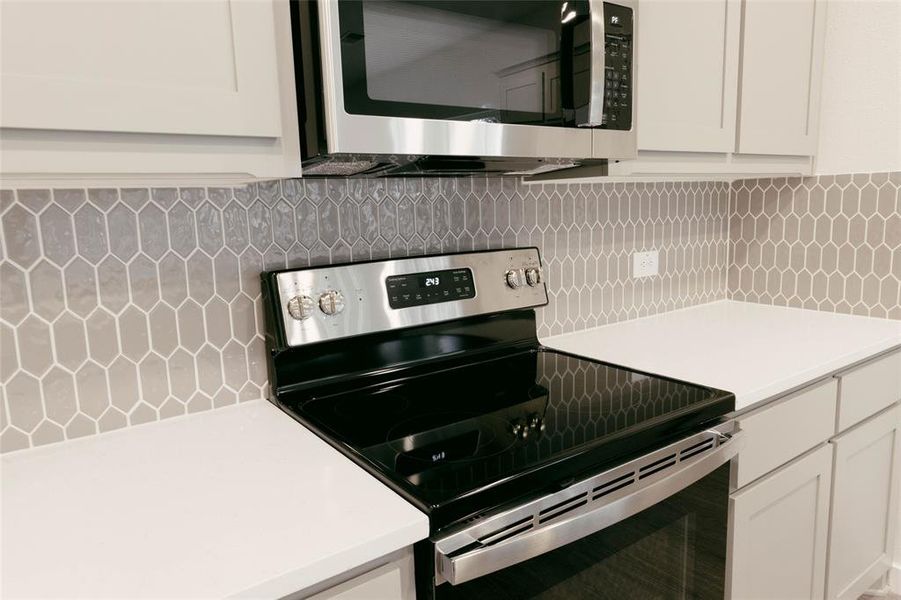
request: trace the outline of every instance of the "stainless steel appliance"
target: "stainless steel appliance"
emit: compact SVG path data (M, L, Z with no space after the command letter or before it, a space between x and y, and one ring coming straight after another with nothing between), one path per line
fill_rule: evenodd
M272 401L428 514L432 536L415 547L418 598L722 598L724 593L730 460L736 455L742 438L726 415L734 410L733 394L611 365L545 348L536 338L535 308L547 304L546 274L535 247L420 257L263 273Z
M317 0L292 1L292 15L304 175L415 175L475 173L540 173L583 165L604 165L606 160L636 157L634 40L637 23L637 0Z

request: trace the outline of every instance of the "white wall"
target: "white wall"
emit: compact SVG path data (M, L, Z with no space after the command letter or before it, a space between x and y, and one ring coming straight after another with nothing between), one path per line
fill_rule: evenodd
M818 174L890 171L901 171L901 0L827 0L827 26L822 87L819 143L815 168Z

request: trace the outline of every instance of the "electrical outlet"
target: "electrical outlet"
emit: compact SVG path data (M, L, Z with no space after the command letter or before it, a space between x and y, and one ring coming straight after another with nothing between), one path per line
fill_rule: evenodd
M655 250L644 252L639 252L633 253L633 277L637 278L658 275L658 268L659 252Z

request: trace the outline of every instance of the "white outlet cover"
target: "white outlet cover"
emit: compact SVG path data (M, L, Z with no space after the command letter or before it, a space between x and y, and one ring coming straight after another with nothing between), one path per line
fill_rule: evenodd
M633 253L633 277L637 278L657 275L659 270L659 251L655 250L644 252L637 252Z

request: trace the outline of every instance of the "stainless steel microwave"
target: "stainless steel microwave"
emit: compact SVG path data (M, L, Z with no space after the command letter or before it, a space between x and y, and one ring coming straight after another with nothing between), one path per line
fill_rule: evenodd
M637 0L302 0L293 0L291 10L304 176L411 175L478 173L501 174L533 174L575 167L604 165L606 160L635 158L636 147L634 42L637 23Z

